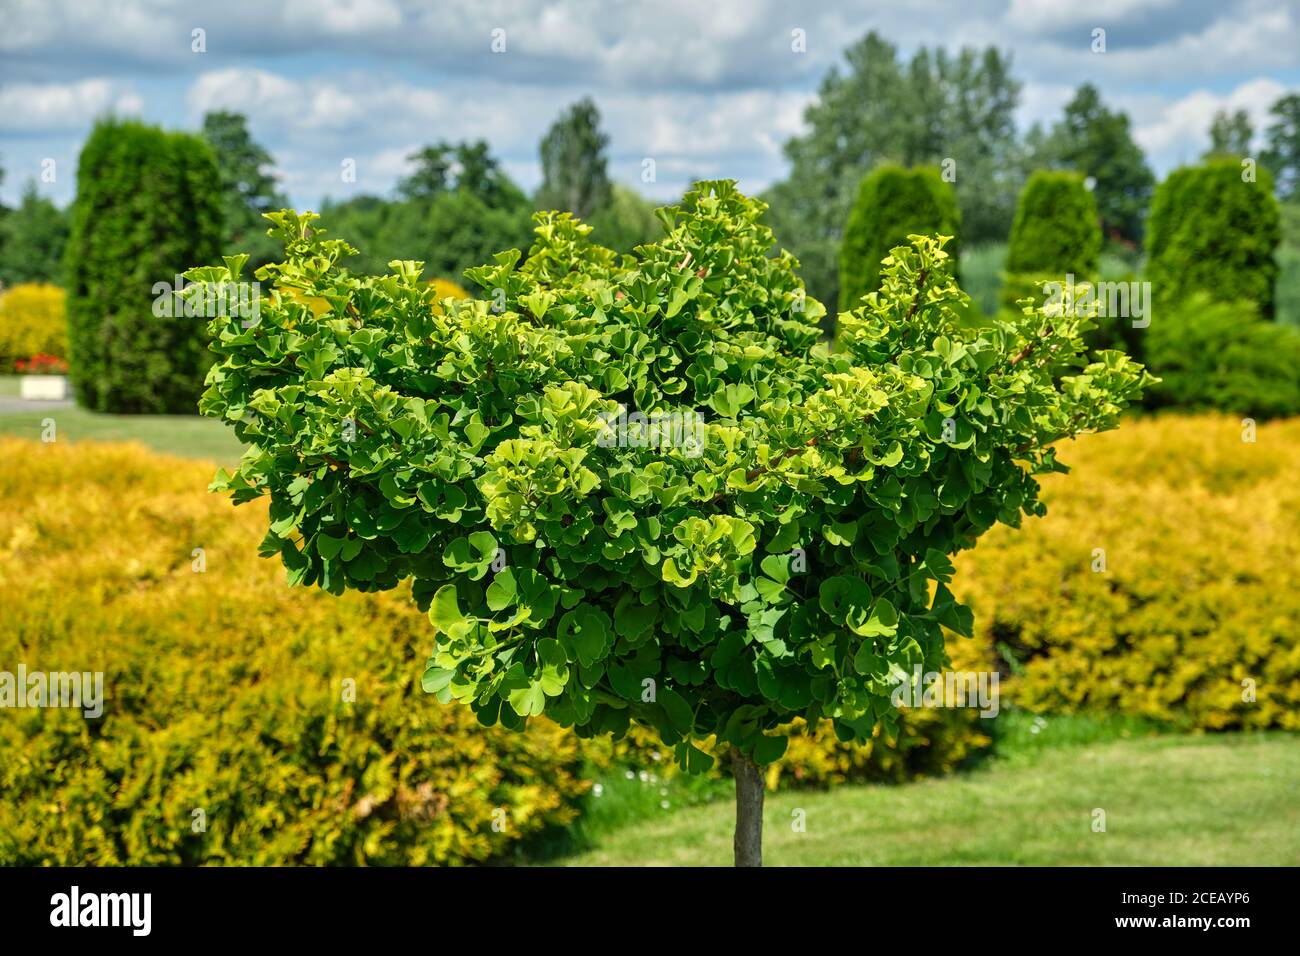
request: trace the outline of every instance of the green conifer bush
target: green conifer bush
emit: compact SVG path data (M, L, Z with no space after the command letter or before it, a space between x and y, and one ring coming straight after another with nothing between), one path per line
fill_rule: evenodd
M80 153L76 199L72 208L71 234L65 251L71 380L80 403L93 410L134 413L190 413L202 390L204 374L212 358L205 346L206 317L185 314L161 288L174 288L181 272L219 256L222 232L220 176L211 149L201 137L162 130L136 122L109 119L97 124Z
M1103 240L1095 199L1079 173L1039 170L1030 176L1020 196L1008 244L1005 280L1001 297L1005 307L1014 309L1019 300L1030 297L1040 302L1044 299L1042 284L1049 281L1062 282L1068 274L1078 283L1096 281Z
M895 246L906 245L911 234L952 236L947 250L955 266L959 254L960 212L953 186L943 181L938 170L928 167L908 168L882 165L863 178L845 228L840 253L840 312L846 312L856 307L862 296L879 288L881 279L881 263Z
M1147 243L1148 259L1147 274L1158 302L1175 305L1198 292L1217 302L1252 301L1263 318L1273 319L1275 288L1279 269L1275 255L1281 237L1280 212L1270 173L1229 157L1175 170L1156 190L1149 217Z

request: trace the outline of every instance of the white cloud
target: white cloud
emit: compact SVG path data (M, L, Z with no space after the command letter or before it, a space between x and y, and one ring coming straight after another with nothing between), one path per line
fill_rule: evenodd
M1005 20L1030 32L1048 32L1072 27L1101 26L1124 20L1137 13L1166 12L1177 5L1178 0L1089 0L1087 4L1061 2L1061 0L1011 0Z
M254 135L272 151L294 196L314 199L317 183L338 194L338 164L343 156L358 159L361 179L354 188L381 193L403 172L406 153L432 141L484 138L525 188L537 183L537 143L558 112L581 96L593 95L602 112L616 177L637 184L641 158L655 158L661 179L644 190L667 196L688 174L735 175L751 190L783 176L782 143L802 128L802 112L828 68L871 28L897 44L904 60L919 46L995 45L1014 54L1013 73L1025 84L1018 122L1054 121L1080 82L1094 82L1107 103L1128 110L1158 172L1198 155L1213 109L1245 88L1259 99L1300 77L1300 0L1092 0L1084 5L1045 0L916 0L904 6L849 0L794 6L775 0L551 0L441 0L436 5L418 0L228 0L200 7L155 0L63 0L3 0L6 14L0 45L0 129L28 138L25 144L0 144L11 161L76 149L96 114L108 110L143 113L151 122L195 127L207 110L222 108L247 113ZM1090 52L1090 28L1108 26L1108 52ZM207 54L190 54L190 30L207 30ZM507 30L507 53L490 53L491 30ZM807 54L790 50L790 31L806 31Z
M1035 123L1042 125L1044 129L1049 129L1054 122L1060 119L1064 108L1075 93L1075 87L1068 84L1052 83L1026 83L1022 90L1021 102L1018 110L1017 121L1022 130L1027 130Z
M1184 35L1155 49L1117 50L1108 55L1119 58L1122 73L1135 79L1166 80L1172 76L1200 77L1239 73L1244 69L1254 72L1275 68L1295 67L1300 59L1300 27L1294 10L1282 5L1251 3L1243 9L1227 12L1199 33Z
M399 4L386 0L290 0L284 6L284 21L291 26L313 30L320 28L327 33L346 36L398 28L402 22L402 12Z
M585 91L490 82L435 89L360 73L343 76L293 78L258 69L231 68L201 74L185 96L191 123L197 125L205 112L224 108L253 115L253 133L275 153L282 164L303 162L303 183L319 178L339 195L338 164L343 157L357 160L357 191L383 192L406 170L405 157L421 145L437 140L485 139L528 188L538 181L537 143L557 114ZM696 174L725 174L729 161L769 173L751 177L750 189L766 186L779 168L782 143L800 129L809 93L740 90L732 92L639 95L622 91L595 97L609 136L615 177L630 180L639 174L641 158L654 158L662 171L680 167Z
M1108 27L1106 52L1093 52L1090 31L1082 26L1073 42L1040 40L1029 35L1014 38L1018 69L1035 78L1077 83L1090 81L1107 91L1140 85L1164 87L1171 85L1207 84L1217 78L1240 79L1242 75L1300 67L1300 0L1244 0L1213 9L1199 19L1181 26L1175 10L1138 30ZM1091 10L1092 4L1077 9Z
M1135 119L1134 138L1159 166L1168 167L1197 160L1209 146L1208 128L1216 111L1222 109L1231 113L1243 108L1250 117L1257 135L1267 123L1267 115L1270 108L1288 89L1280 83L1266 78L1243 83L1226 94L1218 95L1205 90L1197 90L1180 98L1157 105L1153 103L1136 103L1133 113Z
M369 126L399 131L409 128L421 128L449 117L459 108L449 97L433 89L383 81L360 73L334 78L293 79L261 69L233 68L200 74L187 93L186 101L195 122L206 112L219 109L255 114L263 128L274 127L295 137L316 133L331 133L341 138L360 139Z
M119 115L139 114L143 107L141 97L121 84L105 79L89 79L63 84L10 83L0 87L0 129L28 134L81 129L103 114L113 112Z

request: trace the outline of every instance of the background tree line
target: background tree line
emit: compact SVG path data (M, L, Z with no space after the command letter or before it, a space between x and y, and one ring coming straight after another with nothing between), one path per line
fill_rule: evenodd
M845 51L844 65L830 70L805 115L808 131L786 143L790 174L763 195L779 242L799 257L811 294L833 307L840 300L838 271L842 238L861 180L882 165L933 166L954 186L964 247L1007 241L1021 188L1032 170L1078 171L1089 181L1108 248L1137 256L1156 179L1133 137L1128 115L1107 106L1093 85L1081 85L1056 122L1018 134L1013 118L1022 92L1009 55L993 47L955 51L922 47L905 60L894 45L872 31ZM390 193L322 202L324 225L361 249L352 266L379 272L394 258L425 260L427 277L459 279L461 271L503 248L527 248L533 210L567 208L592 224L599 241L622 252L659 235L653 202L610 178L607 137L596 104L584 98L561 113L540 143L542 181L533 197L511 179L485 142L435 142L411 154L412 170ZM269 261L275 254L260 214L285 205L270 153L250 136L244 115L220 110L206 115L200 136L211 146L220 174L224 250L250 252L253 266ZM16 209L0 208L0 283L61 282L70 216L28 184ZM1300 203L1300 93L1289 93L1275 103L1258 143L1258 160L1273 176L1279 198ZM1211 155L1247 155L1257 136L1245 111L1216 114L1209 128Z

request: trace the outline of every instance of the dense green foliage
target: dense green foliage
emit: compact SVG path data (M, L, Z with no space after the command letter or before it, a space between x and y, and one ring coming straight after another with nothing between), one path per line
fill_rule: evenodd
M1007 247L1006 243L984 243L974 246L964 244L960 264L961 286L982 314L990 314L999 310L1000 294L1004 280L1004 271Z
M1274 317L1274 287L1278 272L1275 254L1280 238L1280 214L1270 174L1264 169L1257 170L1257 180L1249 181L1242 164L1234 159L1219 159L1197 166L1177 169L1159 186L1152 204L1149 222L1147 275L1157 301L1172 306L1197 291L1219 302L1249 301L1267 318Z
M125 412L190 412L202 389L203 375L211 359L204 346L204 321L170 307L165 315L155 315L156 284L174 285L180 273L219 254L222 228L220 178L210 146L198 136L164 131L135 122L109 119L98 123L81 151L70 236L66 249L70 362L73 385L80 404L95 410Z
M201 133L212 147L220 171L223 191L222 204L224 229L223 250L227 252L243 251L250 256L250 265L255 268L271 261L278 251L266 233L263 214L287 205L273 172L274 160L267 150L251 138L245 115L226 111L206 113Z
M63 277L63 255L68 233L68 216L53 203L38 194L34 183L28 183L18 207L0 219L0 285L9 287L24 283L46 283L61 284Z
M84 721L76 711L7 710L0 732L0 860L7 862L451 863L510 858L522 840L583 810L579 758L597 763L606 794L585 798L588 809L612 797L609 776L623 777L622 759L663 779L670 771L652 731L619 742L575 741L540 719L523 736L482 727L461 705L440 708L416 690L414 664L429 650L429 632L404 594L348 595L339 601L312 589L285 589L280 566L256 558L256 542L265 533L266 503L238 509L199 493L210 468L130 447L67 442L61 414L59 442L1 441L0 520L0 599L8 629L0 633L0 655L36 670L104 668L108 695L103 718ZM1300 714L1300 661L1292 640L1300 615L1300 491L1290 477L1300 465L1300 420L1261 424L1255 444L1242 443L1240 417L1160 415L1127 422L1120 430L1071 446L1072 475L1049 475L1042 484L1052 520L996 530L956 560L955 581L976 612L976 639L950 643L957 669L988 670L996 648L1017 666L1001 683L1002 711L993 727L964 708L922 708L901 714L898 744L836 745L833 735L797 736L767 774L784 788L867 779L901 780L952 766L986 730L1003 757L1011 734L1043 745L1079 723L1054 716L1064 710L1129 715L1202 729L1296 727ZM1107 548L1106 572L1094 572L1080 540ZM192 569L195 541L207 552L204 574ZM1045 713L1029 729L1017 704ZM207 831L193 831L195 808L205 810ZM659 779L645 782L660 815ZM490 826L499 807L509 823L499 833ZM1255 681L1256 700L1243 699L1243 679ZM1271 562L1278 574L1263 578L1251 570ZM1167 588L1170 573L1196 586Z
M583 734L625 731L632 721L655 728L690 770L712 763L691 741L711 737L764 764L781 757L790 720L829 718L845 740L897 725L890 692L915 664L937 671L945 661L943 627L970 633L970 615L952 596L950 554L971 546L991 526L1042 512L1033 473L1059 469L1049 441L1112 426L1147 378L1124 354L1107 353L1083 367L1085 320L1025 314L1002 326L966 332L956 328L954 309L965 303L940 244L927 238L894 251L880 291L843 319L840 353L818 344L821 304L805 296L788 255L769 256L773 236L757 222L763 207L720 181L699 183L679 206L661 211L668 235L619 267L568 214L540 214L536 241L522 266L514 249L467 274L488 294L458 307L434 309L415 262L382 277L357 277L337 268L350 247L317 234L309 216L275 215L287 261L263 270L275 285L329 301L327 313L274 295L255 329L217 318L209 326L217 362L201 405L253 446L236 471L215 481L239 503L270 496L270 527L261 552L282 557L292 582L341 591L388 589L408 578L437 635L423 684L442 701L467 701L485 723L518 727L542 712ZM634 413L700 413L714 416L678 441L635 424ZM242 262L191 271L195 285L233 281Z
M1121 112L1112 112L1102 102L1098 90L1090 84L1083 84L1065 109L1063 117L1045 137L1038 129L1030 132L1028 143L1033 162L1041 166L1074 170L1094 181L1093 190L1105 235L1134 242L1143 236L1145 216L1155 182L1155 178L1131 133L1129 116Z
M1095 200L1078 173L1038 171L1030 177L1020 198L1007 251L1007 270L1012 273L1036 273L1062 275L1071 271L1081 278L1096 275L1102 243Z
M853 309L863 296L879 288L882 262L895 246L906 245L911 234L952 237L945 249L955 262L959 260L960 213L953 190L936 169L928 168L905 169L897 166L883 166L864 177L844 230L840 256L839 308L841 312Z
M1063 281L1067 275L1073 275L1076 282L1093 281L1096 276L1102 244L1102 237L1094 198L1079 173L1039 171L1031 175L1020 198L1008 246L1006 265L1007 277L1002 291L1003 304L1013 308L1017 300L1026 297L1041 298L1043 281Z
M1279 270L1275 291L1275 314L1277 321L1300 327L1300 203L1296 202L1281 203L1281 242L1277 255Z
M606 152L610 138L600 130L600 113L591 98L584 98L565 111L550 128L540 144L542 179L536 198L538 208L568 211L585 221L609 204L611 196L611 184L608 176Z
M784 148L792 166L789 178L773 187L765 196L771 206L768 220L780 244L797 256L810 295L830 304L842 301L838 287L841 231L849 216L863 176L882 163L940 168L946 160L951 162L966 242L1003 241L1010 224L1023 174L1014 121L1021 85L1011 74L1010 57L991 47L980 51L966 47L954 55L942 49L919 48L908 63L901 62L895 46L873 32L845 50L846 69L831 69L804 116L808 132L789 141Z
M1147 393L1148 404L1193 409L1215 409L1259 419L1300 414L1300 328L1262 320L1252 302L1217 302L1200 292L1160 316L1147 331L1145 361L1163 381Z

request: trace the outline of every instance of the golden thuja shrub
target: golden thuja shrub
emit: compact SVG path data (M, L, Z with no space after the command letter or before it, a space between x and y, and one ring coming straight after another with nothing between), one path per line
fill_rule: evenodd
M256 556L266 519L259 504L237 508L205 491L213 467L152 454L141 446L0 441L0 671L103 672L105 698L102 718L90 719L71 709L0 708L0 864L412 864L480 862L510 856L523 838L572 819L589 784L580 779L578 742L551 723L535 722L524 735L481 726L467 708L440 706L417 687L430 639L427 623L402 594L333 596L285 586L283 566Z
M1118 431L1065 444L1059 451L1074 473L1066 480L1050 475L1042 481L1049 515L1014 532L999 527L958 560L954 591L974 608L977 640L1017 662L1022 672L1003 685L1011 701L1035 711L1122 713L1208 730L1236 728L1300 728L1300 480L1300 418L1254 426L1233 415L1162 416L1128 421Z
M428 282L434 291L439 301L445 298L452 298L458 300L466 300L472 297L461 285L452 280L443 278L435 278Z
M17 360L24 360L38 354L47 354L66 359L68 354L64 291L57 286L45 283L22 283L0 293L0 373L11 373Z
M139 447L0 441L0 670L103 671L107 698L100 720L62 709L0 709L0 863L392 863L475 862L509 855L520 839L573 818L587 786L579 777L580 760L648 762L653 740L579 741L541 720L521 736L479 726L467 709L439 706L417 688L429 630L402 593L332 596L285 588L281 565L256 557L262 505L234 508L204 491L212 467L154 455ZM1003 699L1036 710L1135 714L1204 729L1300 726L1300 483L1300 419L1261 425L1248 443L1237 417L1169 417L1129 421L1117 432L1062 447L1073 480L1043 479L1050 513L1014 532L1000 528L959 559L953 590L975 607L976 640L949 639L955 669L984 671L1005 654L1020 673L1002 683ZM970 709L905 711L897 744L842 745L826 727L794 739L768 781L818 785L873 778L901 779L951 767L987 744L986 725Z

